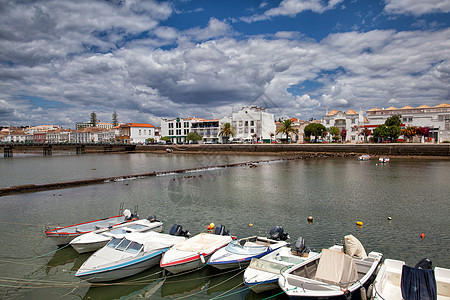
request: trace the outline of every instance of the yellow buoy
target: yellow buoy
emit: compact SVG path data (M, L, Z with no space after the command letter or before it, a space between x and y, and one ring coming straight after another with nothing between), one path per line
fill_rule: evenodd
M253 227L253 224L251 223L249 223L249 227Z
M393 219L390 217L388 217L388 220L391 221Z
M359 226L363 226L363 222L362 221L358 221L355 223Z
M213 222L211 223L210 224L211 229L214 229L215 225Z

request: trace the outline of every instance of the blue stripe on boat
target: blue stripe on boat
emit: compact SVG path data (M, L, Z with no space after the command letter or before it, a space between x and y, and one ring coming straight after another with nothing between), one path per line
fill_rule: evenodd
M113 271L124 267L128 267L141 262L147 260L151 259L167 251L170 248L165 248L165 249L149 254L151 255L143 256L135 260L112 267L109 267L101 269L86 272L79 274L74 275L78 277L79 277L92 274Z

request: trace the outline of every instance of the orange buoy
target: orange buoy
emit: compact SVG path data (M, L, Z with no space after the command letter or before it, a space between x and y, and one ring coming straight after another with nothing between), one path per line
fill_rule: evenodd
M423 240L425 237L425 235L423 231L420 236Z

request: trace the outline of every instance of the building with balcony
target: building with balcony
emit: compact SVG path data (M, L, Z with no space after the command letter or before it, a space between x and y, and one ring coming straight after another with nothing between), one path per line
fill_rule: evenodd
M434 106L421 105L417 107L405 106L401 108L391 107L385 109L373 108L366 111L368 122L367 128L372 129L385 122L388 118L395 114L401 115L402 123L405 127L409 126L426 127L430 129L429 138L433 141L437 142L450 141L450 104L444 103Z
M327 113L323 118L322 123L328 130L332 127L336 127L342 132L343 128L346 130L346 134L345 141L350 142L363 142L365 137L359 134L364 127L368 120L364 118L362 109L360 109L358 113L355 110L351 109L347 111L343 111L333 110ZM331 141L331 136L329 136L329 137Z
M268 112L266 112L265 108L254 106L244 106L242 109L232 114L232 125L235 129L236 133L234 140L243 141L255 141L270 142L272 137L276 130L276 126L274 120L274 115Z

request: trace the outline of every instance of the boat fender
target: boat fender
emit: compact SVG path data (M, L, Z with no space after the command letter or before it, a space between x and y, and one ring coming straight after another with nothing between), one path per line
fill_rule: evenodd
M207 263L206 262L204 257L201 253L200 255L200 259L203 264Z
M373 287L373 283L370 285L369 286L367 290L367 299L372 299Z
M366 300L368 299L367 296L366 290L364 286L363 285L360 289L360 299L362 300Z

